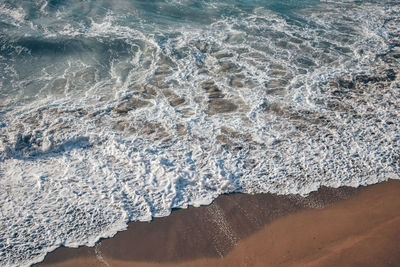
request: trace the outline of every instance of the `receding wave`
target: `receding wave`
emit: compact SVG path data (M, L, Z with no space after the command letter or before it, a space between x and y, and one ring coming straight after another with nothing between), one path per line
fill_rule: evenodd
M0 4L0 209L0 265L13 266L29 265L42 260L46 253L60 246L94 245L100 238L112 236L133 220L149 221L152 217L167 216L173 208L208 204L220 194L231 192L293 194L306 195L322 186L360 186L398 177L400 166L399 148L400 102L400 5L395 1L266 1L262 4L257 1L84 1L22 1L18 4L2 0Z

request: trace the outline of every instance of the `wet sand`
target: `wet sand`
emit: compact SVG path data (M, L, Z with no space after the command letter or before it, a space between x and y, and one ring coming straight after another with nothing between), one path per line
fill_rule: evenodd
M324 187L305 198L298 196L279 196L271 194L248 195L244 194L233 194L220 196L209 206L176 210L168 217L156 218L151 222L132 222L126 231L120 232L112 238L103 240L94 248L82 247L77 249L60 248L48 254L43 262L36 266L190 266L399 266L400 260L400 180L390 180L383 183L366 187L352 188L344 187L336 189Z

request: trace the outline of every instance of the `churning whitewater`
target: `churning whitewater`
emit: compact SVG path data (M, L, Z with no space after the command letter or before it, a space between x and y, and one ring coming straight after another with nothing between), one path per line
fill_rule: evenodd
M398 177L400 167L400 3L396 1L358 1L220 0L216 1L168 0L65 1L57 0L25 1L0 0L0 266L27 266L42 260L47 252L61 246L94 245L99 238L111 236L127 227L128 222L134 220L149 221L152 217L167 216L173 208L208 204L220 194L231 192L293 194L305 195L324 185L333 187L366 185Z

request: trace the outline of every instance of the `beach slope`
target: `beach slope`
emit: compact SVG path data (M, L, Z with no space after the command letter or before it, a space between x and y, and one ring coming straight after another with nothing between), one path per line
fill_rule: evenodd
M355 189L346 187L337 189L323 188L305 198L297 196L278 196L270 194L247 195L243 194L222 195L209 206L172 211L171 217L155 218L151 223L131 222L127 231L118 233L115 237L101 241L95 248L82 247L77 249L61 248L49 254L40 266L202 266L398 266L400 259L400 180L390 180L380 184Z

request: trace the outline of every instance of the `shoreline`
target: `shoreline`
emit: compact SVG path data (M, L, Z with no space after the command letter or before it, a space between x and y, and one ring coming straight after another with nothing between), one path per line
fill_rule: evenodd
M355 259L354 255L362 255L365 259L369 255L373 255L372 244L361 242L365 236L372 240L380 240L384 249L377 250L389 260L393 258L400 261L400 244L389 238L400 234L400 180L390 180L378 184L353 188L349 187L331 188L323 187L307 196L262 194L250 195L237 193L220 196L209 205L196 208L192 207L174 210L169 217L155 218L150 222L130 222L127 230L117 233L114 237L102 240L94 247L67 248L63 247L49 253L42 262L33 266L192 266L223 266L227 265L238 266L268 266L313 265L321 263L331 266L341 261L346 264ZM341 254L342 258L332 258L331 251L336 251L336 256ZM315 236L311 237L304 234L314 230ZM343 255L344 251L351 252L352 257ZM381 255L376 257L383 261L385 257ZM287 229L282 228L285 224Z

